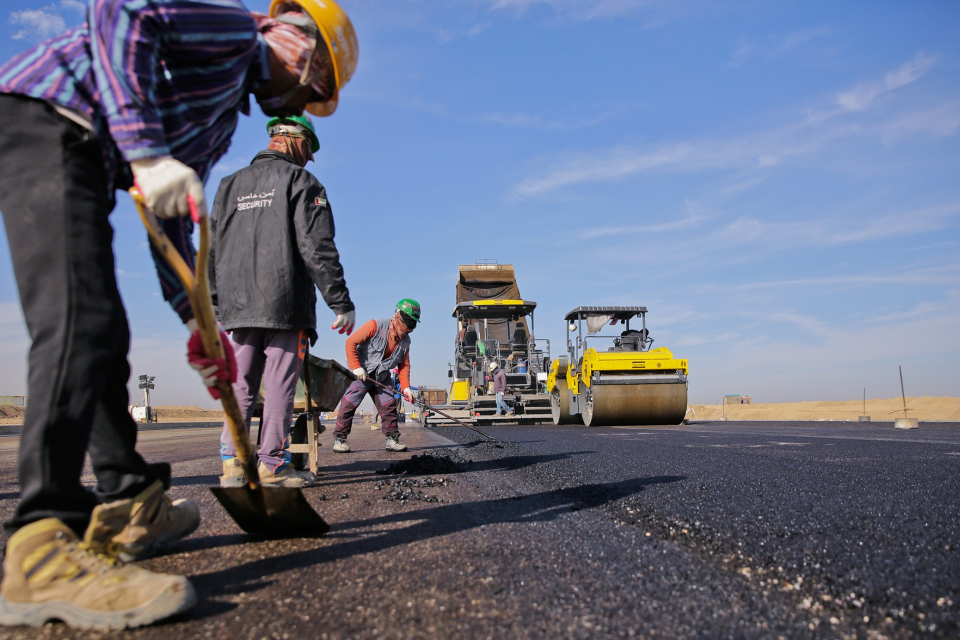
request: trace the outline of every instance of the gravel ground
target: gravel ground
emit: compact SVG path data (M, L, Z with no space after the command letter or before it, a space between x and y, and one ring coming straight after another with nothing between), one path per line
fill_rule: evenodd
M488 427L499 443L488 443L463 428L423 429L414 424L403 428L408 454L385 453L381 434L359 426L350 438L353 454L332 455L329 430L324 436L322 484L303 493L332 526L321 540L252 540L241 534L206 489L219 474L215 428L142 432L140 449L148 459L174 462L174 496L196 499L204 519L197 533L142 564L154 570L189 575L202 599L190 613L160 625L123 634L140 637L332 638L545 637L857 638L956 637L960 632L960 527L960 425L924 425L919 431L897 432L888 425L793 423L759 425L727 422L662 428ZM0 438L0 517L8 517L16 501L16 437ZM101 637L53 624L38 630L0 630L0 637Z

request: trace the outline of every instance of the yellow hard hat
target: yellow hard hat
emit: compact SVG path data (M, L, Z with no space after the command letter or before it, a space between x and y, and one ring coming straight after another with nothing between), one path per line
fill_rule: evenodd
M349 18L339 5L332 0L272 0L269 10L270 17L275 17L289 9L302 9L312 18L320 31L326 44L329 59L333 61L334 73L334 83L331 97L328 101L309 103L306 107L306 111L320 117L332 115L337 107L339 90L348 83L354 73L357 64L359 51L355 30Z

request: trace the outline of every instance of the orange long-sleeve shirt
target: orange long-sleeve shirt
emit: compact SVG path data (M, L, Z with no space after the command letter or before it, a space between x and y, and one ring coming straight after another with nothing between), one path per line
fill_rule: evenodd
M376 320L370 320L357 329L347 338L345 347L348 364L351 369L356 369L361 367L357 349L360 344L369 340L376 334ZM402 390L410 387L409 372L410 374L409 349L399 366L399 378ZM390 357L397 345L392 333L388 333L388 340L384 358Z

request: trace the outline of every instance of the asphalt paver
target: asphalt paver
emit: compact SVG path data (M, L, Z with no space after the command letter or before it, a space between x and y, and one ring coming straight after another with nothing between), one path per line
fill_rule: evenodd
M139 449L148 460L173 462L173 496L197 500L204 520L196 533L141 564L153 570L188 575L201 596L194 610L161 624L123 634L130 637L335 638L560 638L632 637L703 638L858 638L955 637L960 633L960 425L924 425L917 431L896 431L887 423L727 423L608 428L500 425L484 429L500 441L493 444L462 428L424 429L414 422L401 426L408 453L385 452L383 435L359 424L349 439L353 454L333 454L331 432L322 435L321 484L303 493L332 529L321 539L264 540L244 536L206 489L219 481L218 428L165 429L141 432ZM16 437L0 438L0 517L9 517L16 502ZM0 628L0 637L89 637L121 635L76 632L59 623L37 630Z

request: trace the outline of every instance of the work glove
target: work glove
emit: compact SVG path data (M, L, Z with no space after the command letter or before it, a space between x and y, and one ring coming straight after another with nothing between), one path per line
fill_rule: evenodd
M415 403L416 401L415 394L416 390L410 387L403 390L403 396L405 400L410 403Z
M331 326L331 329L335 329L340 328L339 334L343 334L346 333L347 335L351 334L355 324L355 311L350 311L337 315L335 321Z
M367 381L367 373L363 367L359 367L359 368L352 370L352 371L359 381Z
M170 156L162 156L143 160L134 161L130 163L134 178L135 185L143 196L150 210L159 218L171 218L191 214L188 197L193 199L197 209L193 217L205 217L207 212L203 184L194 170Z
M233 383L237 380L238 372L235 354L231 343L225 332L220 331L220 340L224 350L225 359L211 359L207 355L195 320L191 320L186 324L191 333L187 346L187 358L190 366L199 372L211 396L216 400L220 400L221 394L216 385L218 381Z

